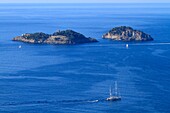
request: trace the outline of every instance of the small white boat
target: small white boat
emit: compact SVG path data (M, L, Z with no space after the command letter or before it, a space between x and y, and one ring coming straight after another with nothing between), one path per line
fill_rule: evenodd
M110 90L110 97L109 97L105 100L110 101L116 101L121 100L121 96L118 94L117 83L116 81L115 84L115 95L112 95L112 88L111 86L109 92Z
M21 49L23 47L21 45L17 48Z
M128 46L130 45L126 44L126 48L130 47Z

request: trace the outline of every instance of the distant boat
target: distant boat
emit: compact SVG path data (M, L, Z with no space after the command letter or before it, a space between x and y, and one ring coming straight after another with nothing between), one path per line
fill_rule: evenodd
M116 101L121 100L121 96L118 94L117 83L116 81L115 84L115 91L114 89L115 93L116 94L112 95L112 88L111 86L109 91L110 93L110 97L109 97L105 100L110 101Z
M21 49L23 47L21 45L17 48Z
M126 48L130 47L128 46L130 45L126 44Z

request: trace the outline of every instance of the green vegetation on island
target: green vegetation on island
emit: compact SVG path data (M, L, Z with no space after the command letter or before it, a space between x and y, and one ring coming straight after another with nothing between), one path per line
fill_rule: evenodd
M41 32L37 33L28 33L21 35L23 36L18 36L14 38L13 37L13 41L19 41L28 43L43 44L66 44L70 45L75 44L81 44L86 43L99 42L96 39L88 37L86 37L83 35L72 30L66 30L64 31L59 31L52 34L46 34Z

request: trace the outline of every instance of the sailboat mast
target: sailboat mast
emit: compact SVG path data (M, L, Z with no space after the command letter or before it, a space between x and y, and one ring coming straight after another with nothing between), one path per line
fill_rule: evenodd
M116 80L115 82L115 95L117 96L118 95L117 82Z
M110 85L110 98L112 95L112 87Z

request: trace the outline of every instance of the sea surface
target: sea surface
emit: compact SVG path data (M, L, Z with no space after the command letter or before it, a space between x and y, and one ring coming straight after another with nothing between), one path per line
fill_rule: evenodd
M170 113L170 4L0 4L0 112L3 113ZM14 37L26 33L43 32L48 33L52 33L56 31L66 29L72 29L85 35L98 39L100 43L95 43L69 46L65 45L36 45L10 41ZM126 43L102 39L102 35L115 26L130 26L134 28L145 32L151 35L155 40L151 42L135 43L128 43L130 48L126 48ZM113 85L116 80L118 84L118 90L123 100L114 102L108 102L104 100L109 96L109 87ZM22 48L18 49L21 44Z

